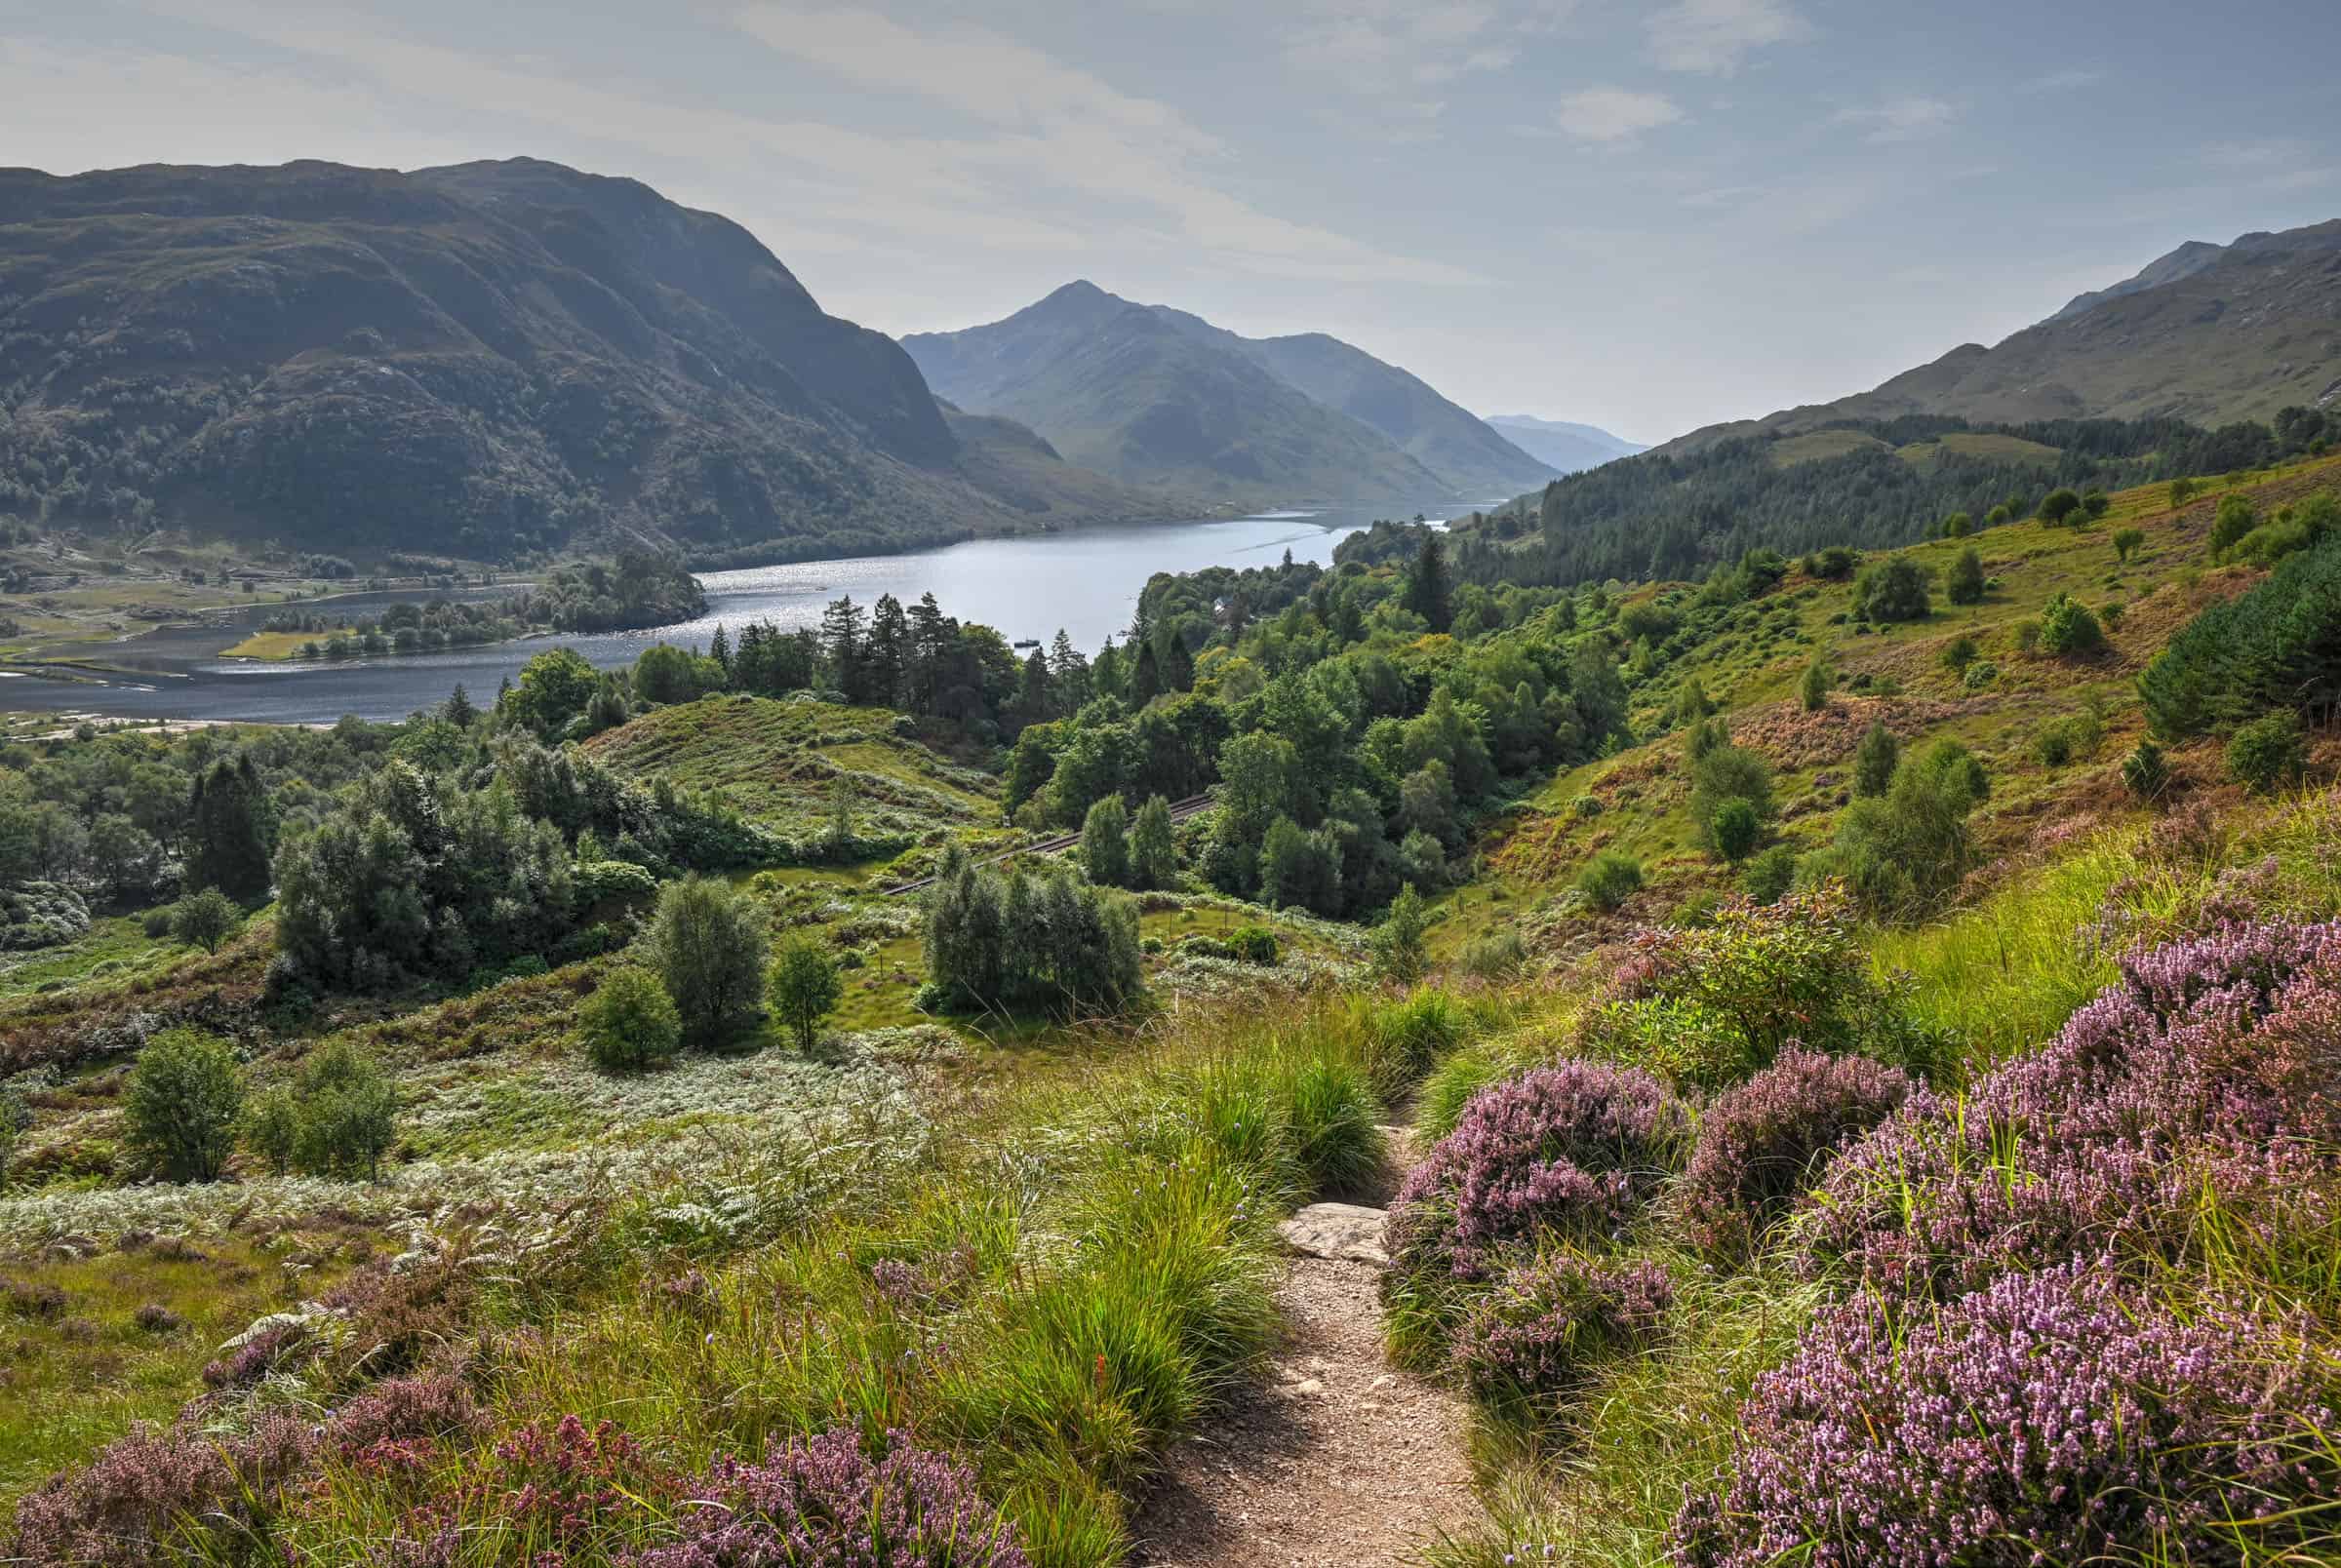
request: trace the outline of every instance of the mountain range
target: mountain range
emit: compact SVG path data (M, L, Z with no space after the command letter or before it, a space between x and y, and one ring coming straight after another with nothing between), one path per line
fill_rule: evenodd
M1197 502L1073 471L1045 441L1003 420L962 418L937 403L911 359L887 335L826 314L783 264L738 224L672 203L643 184L526 159L400 173L307 161L274 168L152 166L68 176L0 170L0 509L99 527L177 525L337 549L369 544L496 560L590 541L673 542L711 562L835 555L1066 523L1190 515Z
M1695 430L1658 449L1661 452L1693 450L1735 436L1797 434L1836 422L1928 414L2003 423L2077 418L2177 418L2206 426L2243 419L2266 420L2284 408L2341 406L2341 219L2277 233L2247 233L2227 246L2189 241L2120 283L2077 296L2054 314L1990 347L1970 342L1861 394Z
M1440 501L1503 494L1551 477L1556 471L1410 373L1323 333L1249 339L1176 308L1134 303L1079 280L1003 320L958 332L912 334L901 341L938 394L970 410L1014 417L1049 438L1068 460L1136 484L1172 485L1243 504L1303 501Z
M1486 416L1485 422L1524 451L1562 474L1577 472L1648 450L1645 445L1631 442L1590 424L1549 420L1524 414Z

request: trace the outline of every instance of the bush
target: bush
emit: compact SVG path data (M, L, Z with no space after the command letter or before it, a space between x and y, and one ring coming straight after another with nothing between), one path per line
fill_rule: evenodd
M1451 1359L1465 1384L1478 1397L1500 1406L1518 1404L1547 1408L1579 1387L1602 1362L1618 1353L1647 1347L1658 1340L1675 1296L1672 1278L1653 1263L1639 1260L1609 1267L1562 1253L1509 1272L1498 1285L1471 1308L1456 1337Z
M1301 1063L1292 1073L1289 1090L1289 1119L1295 1159L1313 1196L1366 1191L1379 1172L1384 1156L1378 1125L1383 1109L1367 1072L1354 1062L1330 1055L1321 1055Z
M1385 978L1410 985L1420 978L1428 964L1427 932L1429 918L1425 905L1412 882L1404 883L1381 924L1375 929L1370 943L1374 971Z
M1864 734L1855 754L1853 792L1858 799L1883 796L1889 787L1900 757L1899 743L1882 721L1874 721Z
M2105 640L2100 621L2086 607L2060 591L2043 608L2040 623L2039 644L2041 650L2052 656L2068 656L2091 653L2103 647Z
M824 944L813 936L797 933L782 943L771 972L768 989L773 1013L794 1033L800 1049L810 1053L815 1042L820 1022L835 1008L844 992L839 967Z
M1720 803L1708 824L1708 835L1718 853L1728 862L1737 863L1753 852L1763 835L1763 823L1754 804L1744 798L1735 797Z
M573 907L581 915L613 905L631 905L648 902L657 893L657 881L648 869L627 861L604 860L577 863L573 876Z
M29 950L59 945L81 936L89 929L90 918L85 900L76 890L56 882L30 882L0 890L0 950Z
M1481 979L1501 979L1517 973L1526 963L1528 957L1527 943L1516 928L1506 925L1475 938L1465 946L1457 961L1465 973Z
M1484 1278L1503 1250L1548 1238L1608 1236L1634 1221L1688 1149L1690 1121L1685 1105L1647 1073L1572 1059L1494 1085L1473 1099L1450 1133L1409 1173L1390 1210L1386 1238L1395 1263L1411 1274L1466 1279Z
M1638 860L1617 851L1604 851L1596 856L1579 872L1575 886L1596 908L1606 912L1616 912L1644 883L1643 868Z
M177 905L163 905L145 911L139 918L139 923L142 934L150 940L157 940L173 935Z
M2070 488L2061 487L2050 491L2043 500L2037 514L2040 519L2052 525L2062 524L2083 508L2082 496Z
M1789 844L1777 844L1755 855L1742 865L1739 875L1741 892L1755 905L1767 906L1775 903L1788 892L1795 881L1798 856L1795 849Z
M1964 690L1972 692L1985 690L1997 682L1999 674L1996 664L1988 660L1980 660L1967 666L1962 677L1962 686Z
M2177 633L2150 664L2138 683L2151 729L2160 740L2177 739L2245 723L2271 710L2328 707L2341 691L2341 534L2282 561L2267 578L2238 598L2208 607Z
M2111 542L2120 563L2126 565L2139 548L2146 542L2146 536L2143 531L2134 528L2125 528L2115 530L2111 537Z
M1974 806L1988 796L1988 783L1979 763L1959 743L1940 739L1924 757L1904 759L1885 797L1853 802L1841 816L1831 848L1800 865L1800 883L1842 877L1865 905L1881 913L1911 914L1925 908L1953 887L1967 869L1971 846L1966 821Z
M2123 764L2122 775L2124 786L2132 796L2142 801L2158 801L2166 791L2170 781L2170 770L2162 749L2149 737L2143 737Z
M1893 1114L1918 1087L1904 1072L1859 1056L1835 1057L1800 1048L1784 1049L1771 1066L1723 1094L1700 1117L1697 1141L1679 1196L1686 1233L1700 1249L1726 1258L1744 1257L1804 1192L1832 1153Z
M1902 622L1923 619L1929 613L1930 606L1926 574L1917 563L1899 555L1873 564L1864 568L1853 590L1853 607L1858 617L1881 623Z
M1954 605L1971 605L1980 603L1985 596L1987 581L1978 551L1971 546L1963 550L1955 560L1946 576L1946 597Z
M124 1144L142 1168L171 1182L212 1181L219 1175L232 1152L243 1091L235 1056L225 1040L183 1027L164 1032L148 1040L129 1076L123 1092Z
M2249 500L2239 494L2231 493L2222 496L2218 503L2208 543L2213 556L2223 555L2253 531L2258 522L2256 512Z
M2299 718L2291 712L2276 712L2241 727L2229 741L2225 755L2227 769L2234 779L2258 793L2268 793L2305 777L2308 760L2306 737Z
M12 1561L89 1568L145 1568L165 1562L246 1560L251 1543L265 1536L284 1488L311 1460L314 1444L305 1422L282 1411L261 1416L246 1434L220 1433L192 1424L162 1431L139 1423L86 1466L52 1477L21 1499L5 1548Z
M889 1431L880 1459L867 1457L859 1431L844 1426L825 1434L775 1443L761 1466L721 1461L674 1511L681 1540L646 1550L629 1560L639 1568L726 1568L730 1565L865 1562L896 1568L1029 1568L1014 1525L977 1495L974 1472L946 1455L918 1448L907 1432Z
M659 979L645 969L630 966L612 969L578 1008L578 1033L589 1058L601 1067L618 1072L660 1065L677 1054L683 1039L680 1014Z
M1810 1560L1898 1568L2016 1560L2170 1563L2292 1560L2287 1544L2328 1542L2324 1512L2340 1476L2332 1446L2302 1428L2332 1420L2321 1403L2329 1394L2288 1327L2214 1308L2182 1317L2154 1302L2134 1299L2086 1262L2009 1278L1945 1312L1904 1323L1880 1302L1860 1299L1822 1317L1785 1365L1760 1376L1738 1413L1741 1435L1721 1492L1691 1495L1675 1523L1672 1560L1696 1568L1753 1568L1781 1561L1784 1543L1800 1543ZM2239 1552L2240 1538L2264 1549Z
M1859 554L1850 548L1831 545L1804 557L1801 566L1807 575L1824 580L1841 580L1851 575L1859 561Z
M1279 939L1273 930L1257 924L1247 924L1235 929L1228 937L1228 946L1239 960L1262 966L1275 966L1280 960L1281 952Z
M677 1010L687 1041L715 1045L739 1032L756 1016L763 999L768 942L765 917L749 896L721 882L695 877L664 885L646 939L647 952Z
M277 1169L330 1177L375 1179L395 1138L397 1103L393 1086L373 1061L348 1040L331 1040L303 1063L289 1088L278 1088L257 1098L246 1122L246 1138Z

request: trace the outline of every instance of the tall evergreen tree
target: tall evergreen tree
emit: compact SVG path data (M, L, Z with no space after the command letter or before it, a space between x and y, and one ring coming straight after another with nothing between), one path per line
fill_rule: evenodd
M189 799L186 875L190 887L214 886L235 898L250 899L265 895L271 883L270 862L275 826L263 787L248 753L231 763L223 759L196 779Z
M1426 529L1408 577L1404 601L1406 608L1422 618L1433 632L1444 633L1452 625L1450 586L1440 534Z
M901 706L904 702L904 678L909 654L910 629L903 608L893 595L881 595L874 607L864 653L865 672L864 681L870 702L886 706Z
M1163 691L1164 685L1156 653L1151 641L1137 641L1137 651L1129 686L1129 703L1134 709L1142 709Z
M821 641L833 686L851 701L864 701L862 664L863 615L859 608L847 595L830 604L825 610L822 622Z

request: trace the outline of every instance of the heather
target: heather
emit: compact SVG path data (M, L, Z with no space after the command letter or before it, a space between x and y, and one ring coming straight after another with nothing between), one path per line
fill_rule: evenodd
M1823 1568L2055 1561L2212 1562L2311 1558L2341 1541L2341 1455L2332 1448L2334 1369L2297 1338L2305 1325L2209 1300L2183 1312L2125 1294L2116 1274L2085 1260L2003 1278L1962 1301L1910 1321L1865 1297L1823 1314L1786 1364L1759 1379L1740 1412L1740 1439L1722 1490L1690 1496L1676 1525L1675 1560L1698 1568L1753 1568L1792 1557Z
M1577 1388L1607 1355L1647 1346L1660 1335L1675 1296L1673 1281L1663 1270L1644 1259L1608 1266L1565 1253L1539 1258L1508 1272L1492 1290L1472 1305L1456 1333L1451 1354L1456 1372L1477 1396L1497 1403L1548 1404Z

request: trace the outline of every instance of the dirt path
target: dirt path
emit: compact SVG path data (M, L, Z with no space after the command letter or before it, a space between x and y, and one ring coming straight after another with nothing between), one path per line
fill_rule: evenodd
M1473 1502L1464 1452L1465 1419L1460 1400L1388 1365L1381 1351L1376 1263L1300 1255L1292 1259L1278 1297L1289 1330L1267 1380L1241 1392L1234 1408L1171 1451L1168 1472L1135 1520L1139 1562L1154 1568L1343 1568L1409 1562L1410 1548L1466 1516Z

